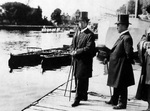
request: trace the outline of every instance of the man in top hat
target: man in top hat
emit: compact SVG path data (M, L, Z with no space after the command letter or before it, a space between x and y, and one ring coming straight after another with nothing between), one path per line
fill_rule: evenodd
M135 84L134 79L132 64L134 64L133 57L132 59L133 51L133 41L128 29L129 24L129 15L118 15L118 22L116 23L118 32L120 35L118 39L111 50L109 58L108 78L107 85L111 87L113 87L113 94L110 100L105 102L106 103L114 106L113 109L126 109L127 105L127 99L128 91L128 87Z
M150 62L150 26L146 32L147 33L143 35L137 46L138 50L138 52L141 64L142 69L141 70L141 75L140 77L138 86L135 98L139 100L142 100L147 102L148 104L148 108L145 110L142 111L150 111L150 64L149 66Z
M72 107L78 106L81 100L85 100L85 102L88 98L88 94L87 94L89 82L89 78L92 77L92 68L93 58L95 55L95 38L93 32L90 31L87 27L89 20L87 16L87 12L81 12L80 15L79 21L78 26L79 24L80 32L78 29L74 36L72 42L72 51L71 55L73 56L73 63L74 61L73 69L74 75L77 80L76 93L74 103L73 102Z

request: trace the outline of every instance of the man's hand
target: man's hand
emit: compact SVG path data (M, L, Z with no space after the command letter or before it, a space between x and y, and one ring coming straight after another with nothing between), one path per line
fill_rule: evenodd
M108 61L106 57L103 61L103 64L107 64Z
M83 50L81 49L76 49L78 50L73 50L71 53L72 56L78 55L78 54L82 53Z
M150 49L150 42L145 42L143 47L146 49Z
M150 49L145 50L147 51L148 55L150 55Z
M75 50L71 52L70 55L75 56L77 52L76 50Z

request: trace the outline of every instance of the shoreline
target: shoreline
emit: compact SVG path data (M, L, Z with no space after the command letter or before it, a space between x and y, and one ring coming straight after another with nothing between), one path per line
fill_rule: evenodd
M74 28L70 26L68 27L62 27L58 26L60 27L55 26L45 25L0 25L0 29L14 30L33 30L42 31L40 30L44 27L42 26L45 26L45 28Z

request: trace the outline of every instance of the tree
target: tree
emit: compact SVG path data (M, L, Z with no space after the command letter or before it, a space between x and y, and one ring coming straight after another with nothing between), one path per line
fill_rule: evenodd
M57 9L55 9L53 13L51 15L51 19L54 20L55 24L56 22L58 26L59 25L62 23L61 15L61 11L58 7Z
M32 24L30 25L37 24L41 24L42 20L42 10L38 5L38 8L32 8L28 6L23 4L24 3L14 2L8 2L4 4L1 6L4 10L5 8L5 13L3 18L6 20L7 20L11 23L9 24Z
M69 16L67 12L67 14L63 13L61 16L62 22L64 25L69 23L68 16Z
M30 9L31 8L21 3L17 2L8 2L2 5L2 6L6 11L6 12L5 16L6 14L5 18L9 20L11 23L14 22L21 23L25 22L26 18L26 15L27 13Z
M76 21L78 21L80 16L80 10L78 8L75 13Z
M128 12L127 10L128 14L134 14L135 12L135 0L132 0L128 1L127 5L128 4ZM124 4L116 11L122 13L126 13L126 8L127 6Z
M28 20L27 24L32 24L33 25L37 24L41 24L42 20L42 11L40 7L39 8L39 5L37 9L31 9L27 14L27 22Z
M118 9L117 10L118 13L126 13L126 5L125 4L123 5Z
M135 0L130 0L128 3L128 10L129 14L135 14Z

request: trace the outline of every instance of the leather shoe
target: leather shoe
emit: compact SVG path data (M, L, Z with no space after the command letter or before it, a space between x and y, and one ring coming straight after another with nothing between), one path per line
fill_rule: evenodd
M111 105L117 105L117 103L113 103L110 99L110 101L105 101L106 104Z
M112 104L111 101L105 101L105 103L111 105Z
M75 107L79 105L80 101L74 101L74 104L73 102L72 107Z
M72 93L75 93L77 91L75 90L71 90Z
M126 109L126 106L121 104L118 105L112 108L117 110L120 109Z

